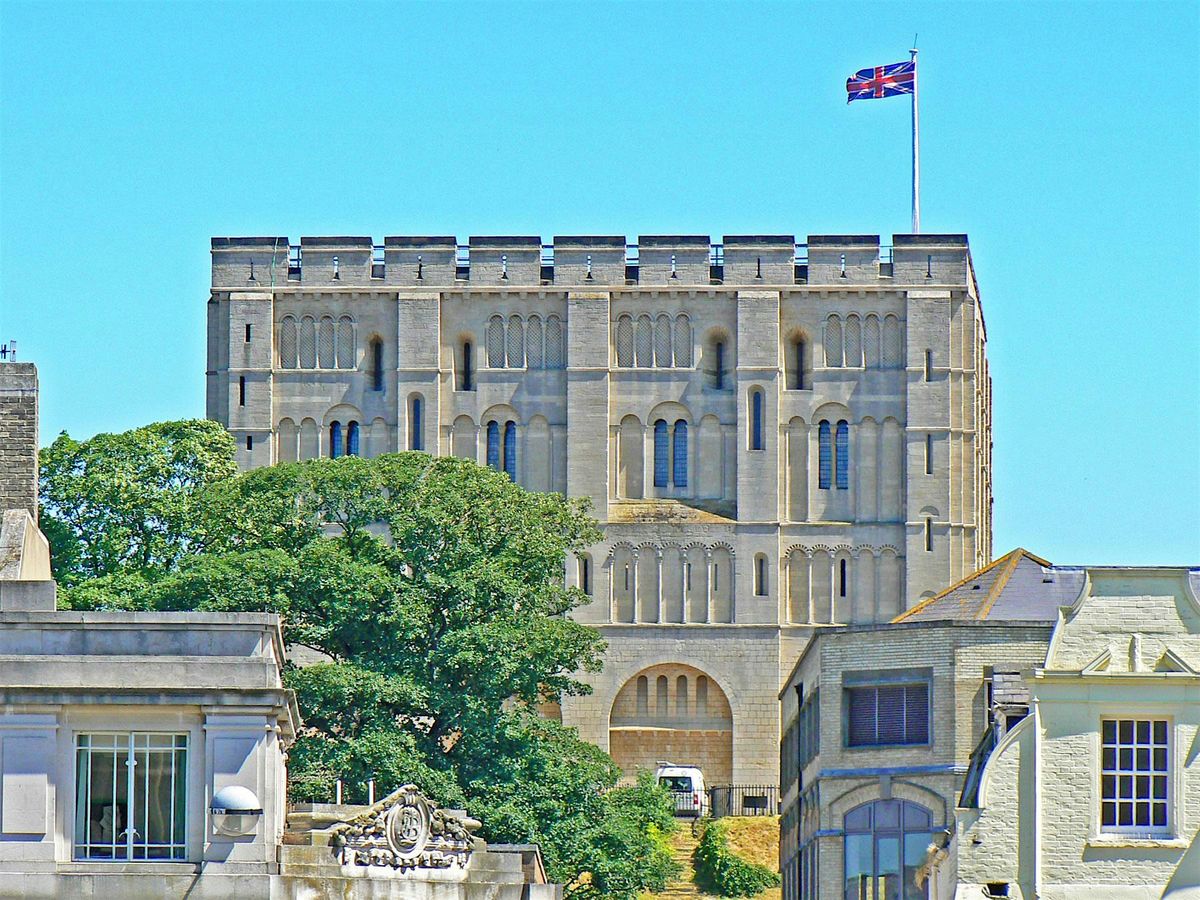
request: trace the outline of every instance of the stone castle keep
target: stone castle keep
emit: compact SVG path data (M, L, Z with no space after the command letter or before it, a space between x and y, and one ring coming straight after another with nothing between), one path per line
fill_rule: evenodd
M245 469L287 460L412 449L461 456L501 469L527 488L590 498L606 538L568 566L567 579L594 599L576 615L602 632L610 647L591 696L566 700L561 717L631 770L664 759L700 763L709 783L778 783L780 683L815 629L835 623L884 622L991 560L991 400L983 314L965 235L894 235L890 249L871 236L728 236L716 245L707 236L597 237L475 237L461 247L453 237L321 238L214 238L208 321L207 414L230 429Z

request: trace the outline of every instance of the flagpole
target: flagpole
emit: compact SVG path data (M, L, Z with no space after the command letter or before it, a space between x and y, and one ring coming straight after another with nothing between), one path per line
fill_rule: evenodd
M910 52L913 65L912 118L912 230L913 234L920 234L920 171L919 138L918 95L917 55L918 50L914 47Z

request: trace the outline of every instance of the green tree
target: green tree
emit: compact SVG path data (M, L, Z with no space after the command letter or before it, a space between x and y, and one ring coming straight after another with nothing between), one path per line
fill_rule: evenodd
M346 778L348 801L362 801L370 777L384 790L411 780L448 805L464 804L482 820L489 840L541 843L551 876L568 884L571 894L633 898L641 889L660 887L673 865L657 835L672 826L670 798L652 783L617 789L618 770L609 757L570 730L535 715L536 705L589 690L576 673L598 670L603 644L597 633L568 616L587 596L562 584L568 557L600 536L583 502L524 491L503 474L460 459L405 453L373 459L314 460L234 474L233 447L209 434L208 423L167 423L77 444L64 435L48 450L43 479L46 507L69 554L62 602L80 608L276 611L284 618L286 642L314 650L325 663L287 669L285 682L295 689L305 725L289 756L289 776L294 799L332 800L336 778ZM164 459L181 474L166 478Z

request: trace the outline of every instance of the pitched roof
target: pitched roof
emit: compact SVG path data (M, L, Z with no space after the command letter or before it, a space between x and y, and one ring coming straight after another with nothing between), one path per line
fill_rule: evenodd
M1081 568L1058 567L1022 548L1017 548L936 595L921 602L895 618L892 622L943 621L1026 621L1047 622L1056 620L1058 608L1073 602L1082 588L1085 574Z

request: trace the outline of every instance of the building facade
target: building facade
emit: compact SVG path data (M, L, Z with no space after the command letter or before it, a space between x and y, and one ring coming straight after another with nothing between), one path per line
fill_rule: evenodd
M610 648L591 695L565 701L562 719L614 755L627 771L669 758L703 763L709 782L774 783L778 774L778 692L784 670L816 629L835 623L885 621L986 562L991 552L991 403L984 322L965 235L897 235L888 249L874 236L739 236L714 244L706 236L608 237L487 237L459 246L454 238L389 237L379 246L367 238L213 238L208 325L208 415L230 428L243 468L314 457L416 450L461 456L503 470L529 489L589 498L606 537L568 566L567 579L594 599L576 615L601 630Z

